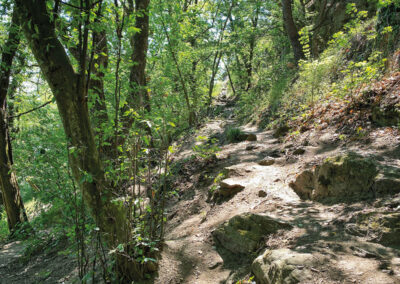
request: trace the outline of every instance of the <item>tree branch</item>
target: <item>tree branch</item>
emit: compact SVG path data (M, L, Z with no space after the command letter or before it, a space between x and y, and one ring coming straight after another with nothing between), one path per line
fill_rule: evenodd
M28 114L39 109L44 107L53 102L53 100L51 100L39 106L32 109L18 114L13 116L9 116L9 118L15 119L13 118L18 118L26 114Z

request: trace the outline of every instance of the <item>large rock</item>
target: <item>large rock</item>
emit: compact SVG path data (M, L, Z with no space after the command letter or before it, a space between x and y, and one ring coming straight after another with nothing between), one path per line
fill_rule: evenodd
M400 169L398 168L386 166L381 168L380 172L377 176L374 183L373 188L373 190L376 195L395 194L399 193L400 191Z
M290 183L289 186L298 194L301 199L312 199L313 193L315 186L314 176L314 172L310 171L311 170L306 170L296 177L296 180Z
M373 188L378 172L377 164L373 160L351 152L346 154L326 159L321 165L315 167L314 171L308 170L297 176L296 180L289 184L296 193L303 199L310 199L320 201L335 201L339 200L344 201L350 201L373 196Z
M322 165L316 168L316 189L314 193L314 199L322 199L328 197L344 197L351 199L357 198L361 196L365 196L370 194L370 190L378 173L377 164L372 160L351 152L346 154L326 159Z
M371 212L366 214L360 213L353 217L349 224L346 225L346 232L355 235L366 238L367 240L379 243L388 246L400 247L400 212Z
M235 216L228 221L218 227L212 234L215 243L218 250L224 250L236 255L250 255L256 251L260 246L264 238L268 235L276 232L281 229L292 229L291 225L283 221L269 217L270 216L248 213Z
M284 248L285 249L267 250L261 255L255 259L251 267L253 273L257 284L288 284L297 283L301 281L311 281L311 273L310 268L317 264L318 260L308 253L300 253Z

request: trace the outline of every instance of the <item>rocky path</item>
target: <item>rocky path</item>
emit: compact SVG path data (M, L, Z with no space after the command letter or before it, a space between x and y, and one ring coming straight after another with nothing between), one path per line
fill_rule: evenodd
M310 253L318 261L310 270L309 279L303 283L400 283L400 257L398 250L375 243L364 241L345 232L345 224L358 212L365 210L373 210L374 206L369 203L339 204L329 206L309 201L302 201L289 186L289 182L293 180L305 165L316 163L326 157L344 151L339 147L333 147L329 142L315 143L309 146L297 147L289 143L283 144L274 138L271 131L260 131L250 126L244 126L242 130L256 135L258 141L248 141L224 145L218 153L218 158L199 172L194 172L182 183L178 184L179 198L171 201L168 210L169 218L166 236L166 244L162 254L158 276L155 282L160 284L175 283L234 283L241 279L248 279L251 268L249 259L235 259L225 256L221 257L212 236L214 231L233 217L245 213L264 214L290 223L294 229L268 236L260 246L259 255L265 248L276 249L287 248ZM223 172L228 172L228 183L241 186L242 190L229 199L218 202L209 201L210 182L205 181ZM183 145L175 159L185 161L193 154L192 147L196 142L195 136L221 136L228 124L235 123L230 120L216 119L209 122L193 136L191 140Z

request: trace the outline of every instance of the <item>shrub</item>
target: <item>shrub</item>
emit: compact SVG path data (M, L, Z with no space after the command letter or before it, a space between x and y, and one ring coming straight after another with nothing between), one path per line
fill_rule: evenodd
M233 143L240 142L244 140L243 138L245 134L243 132L240 128L234 127L230 127L226 130L226 134L225 135L228 142Z

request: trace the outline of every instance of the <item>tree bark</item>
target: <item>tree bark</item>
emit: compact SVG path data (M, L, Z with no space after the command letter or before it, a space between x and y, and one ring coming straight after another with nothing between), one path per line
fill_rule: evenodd
M9 32L8 39L6 43L0 64L0 187L3 201L7 215L8 227L11 233L18 227L18 225L28 220L25 211L15 173L12 169L13 162L12 155L12 150L8 126L7 104L6 101L10 80L12 63L15 56L20 39L19 36L20 31L18 23L16 10L14 11L12 17Z
M282 0L282 7L283 19L285 27L287 33L293 50L295 62L296 66L298 64L299 60L306 58L305 57L299 38L298 30L294 21L292 11L292 0Z
M151 112L150 96L147 90L146 71L148 45L149 27L149 8L150 0L136 0L134 5L133 0L129 0L128 3L127 15L131 16L135 13L135 28L139 30L130 37L130 43L132 51L131 58L132 62L132 66L130 70L129 82L130 90L128 94L127 103L122 107L121 112L123 114L131 109L136 111L142 109L146 112ZM127 135L135 120L134 115L122 115L121 120L122 131L118 134L118 138L115 146L121 145L125 142ZM146 124L143 128L151 135L151 129Z

